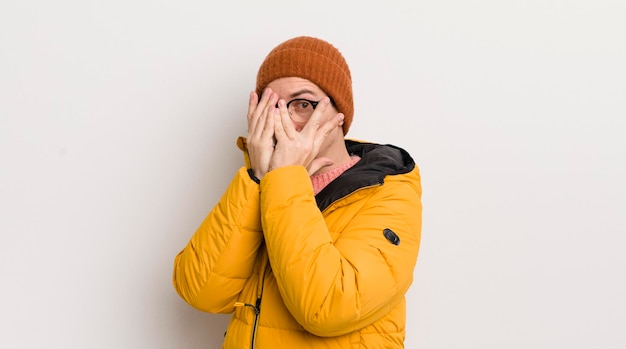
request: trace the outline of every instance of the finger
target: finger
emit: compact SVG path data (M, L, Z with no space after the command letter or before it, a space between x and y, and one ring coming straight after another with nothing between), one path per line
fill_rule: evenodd
M257 118L257 123L252 133L252 137L255 139L259 139L261 138L264 131L265 125L267 122L267 115L268 114L264 113Z
M304 127L301 132L308 133L316 133L320 126L321 121L325 111L330 103L329 97L324 97L320 102L310 118Z
M266 107L273 93L272 89L266 88L262 93L259 100L259 96L254 91L255 97L255 102L256 102L253 106L252 111L252 115L255 115L257 118Z
M281 141L285 141L288 140L287 133L286 133L282 117L279 110L274 108L273 112L274 126L274 135L276 138L277 144L281 142ZM290 124L289 121L288 124Z
M275 132L274 127L274 118L273 114L274 114L275 107L270 107L265 117L265 121L261 136L264 139L271 138L273 137Z
M273 93L273 92L270 88L266 88L262 93L260 102L258 103L263 106L268 102L268 101Z
M269 94L268 99L264 107L263 108L263 113L266 114L267 114L270 109L271 108L275 108L275 106L278 100L278 96L275 93L268 89L269 91L268 96Z
M252 124L250 133L257 137L261 136L265 127L268 112L269 108L273 108L275 104L278 97L270 89L266 89L261 100L258 105L256 109L252 118L253 122Z
M333 118L324 123L315 135L314 144L313 142L314 151L317 152L328 136L334 129L343 125L344 116L341 112Z
M252 128L253 127L251 127L253 123L252 117L254 113L256 107L258 103L258 96L256 92L252 91L249 96L249 103L247 116L248 126L248 134Z
M285 133L289 138L293 138L298 133L294 126L286 106L286 102L282 99L278 101L279 113L283 128Z
M254 92L255 97L251 97L251 100L249 108L248 127L248 133L253 134L257 128L258 122L263 110L265 105L271 94L271 90L267 89L262 93L259 101L259 96Z
M248 122L250 122L251 117L258 103L258 96L256 92L257 91L251 91L249 97L248 116L247 114Z

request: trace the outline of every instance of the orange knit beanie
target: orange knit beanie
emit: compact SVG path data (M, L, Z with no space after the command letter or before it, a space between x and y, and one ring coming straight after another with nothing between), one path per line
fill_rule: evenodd
M344 114L343 131L346 135L351 124L354 112L351 74L348 66L342 54L333 46L329 43L320 39L306 36L300 36L288 40L275 47L267 56L259 69L257 76L256 91L260 95L267 85L274 80L285 77L298 77L306 79L316 84L331 97L339 111Z

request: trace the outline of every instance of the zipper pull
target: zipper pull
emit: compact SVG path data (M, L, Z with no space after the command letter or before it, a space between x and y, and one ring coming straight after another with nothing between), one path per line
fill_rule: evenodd
M253 308L255 315L258 315L260 312L260 308L261 298L258 298L256 301L256 305L255 305L248 303L240 302L236 302L234 303L234 307L240 307L247 306Z
M258 315L260 312L261 297L260 297L258 299L257 297L255 308L254 306L255 310L255 314Z

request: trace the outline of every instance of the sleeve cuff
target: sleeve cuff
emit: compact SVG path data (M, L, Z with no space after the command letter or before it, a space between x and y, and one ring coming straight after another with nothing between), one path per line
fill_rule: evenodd
M260 179L256 177L252 168L249 168L247 171L249 176L252 180L258 184L260 184Z

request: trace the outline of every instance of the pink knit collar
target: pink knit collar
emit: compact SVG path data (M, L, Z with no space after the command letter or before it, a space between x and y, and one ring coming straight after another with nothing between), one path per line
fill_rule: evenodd
M347 170L353 166L361 159L359 156L353 155L350 161L330 171L318 174L311 176L311 180L313 185L314 191L316 195L331 182L338 177Z

